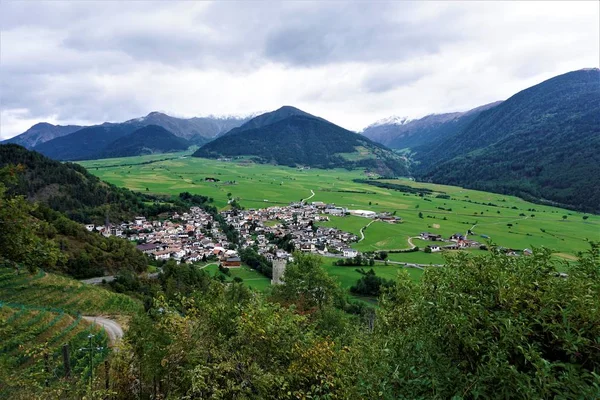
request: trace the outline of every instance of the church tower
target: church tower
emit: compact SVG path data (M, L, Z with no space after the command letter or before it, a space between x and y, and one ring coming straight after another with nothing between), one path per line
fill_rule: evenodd
M287 263L285 259L274 259L272 263L273 264L272 277L271 284L274 285L279 284L283 284L283 280L282 280L285 272L286 266Z

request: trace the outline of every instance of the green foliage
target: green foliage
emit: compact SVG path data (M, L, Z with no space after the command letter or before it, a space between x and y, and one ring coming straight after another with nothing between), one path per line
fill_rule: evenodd
M334 265L341 266L363 266L372 265L372 263L373 259L364 255L358 254L356 256L352 258L340 259L334 262Z
M239 254L241 261L250 267L250 268L254 269L269 278L272 278L272 263L267 260L265 256L258 254L255 248L249 247L240 250Z
M293 256L295 261L287 265L284 277L285 284L277 286L274 291L275 298L285 302L294 303L301 310L310 310L316 308L322 309L326 306L334 303L340 295L340 291L338 286L334 279L325 272L321 267L321 260L319 256L307 253L295 252Z
M63 213L69 218L82 223L104 224L107 218L114 222L120 222L126 220L131 220L137 215L153 216L175 208L170 204L163 204L153 197L132 192L107 183L90 174L78 164L62 163L50 159L38 153L26 149L16 145L0 145L0 168L10 165L23 165L24 173L19 175L17 182L11 189L10 193L26 196L30 199L38 200L53 209Z
M600 290L598 248L595 244L590 253L579 262L570 266L568 279L560 276L547 251L538 251L531 257L482 256L469 258L461 256L450 259L446 267L426 271L420 284L415 284L405 276L383 296L379 316L378 334L387 341L388 355L387 364L399 366L390 383L406 396L413 398L425 397L448 398L455 396L474 398L509 398L518 393L521 398L596 398L600 393L599 385L600 351L597 340L600 334Z
M399 192L417 194L422 195L429 195L433 194L433 190L426 188L418 188L406 185L396 183L388 182L384 180L366 179L354 179L353 181L357 183L361 183L383 188L394 190ZM439 198L445 195L443 193L435 197Z
M78 281L65 277L40 271L35 275L15 274L10 268L0 268L0 301L17 305L24 305L29 308L36 307L42 310L55 312L84 313L88 315L109 314L134 314L142 309L141 303L128 296L118 294L97 286L84 284Z
M94 345L102 348L94 353L94 364L99 365L109 354L106 334L82 319L70 316L59 311L51 311L21 306L19 312L15 306L0 303L0 341L3 345L0 354L0 394L1 398L22 399L64 398L67 392L78 398L84 394L85 383L89 375L89 359L86 353L79 350L89 344L88 335L94 334ZM62 354L62 345L66 345L70 352L71 380L64 379L64 368Z
M356 270L363 276L349 289L352 293L360 295L378 297L383 289L384 288L392 286L394 282L381 277L376 276L375 271L371 268L368 272L361 268Z
M9 196L4 181L15 181L20 172L18 168L5 167L0 169L0 262L7 262L17 267L18 264L24 265L31 274L35 273L38 267L52 268L60 261L64 259L54 241L45 239L42 234L49 230L48 223L34 219L31 214L36 208L21 196Z

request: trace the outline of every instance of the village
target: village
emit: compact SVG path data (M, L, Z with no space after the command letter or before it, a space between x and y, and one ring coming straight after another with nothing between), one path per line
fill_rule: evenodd
M136 217L134 221L117 225L112 224L102 226L86 225L87 230L97 232L105 236L115 236L138 242L137 249L159 260L173 259L177 262L193 263L203 261L219 261L223 266L230 267L242 266L237 250L255 246L259 254L264 256L270 261L277 259L291 260L291 249L325 255L329 254L350 258L360 254L355 250L350 248L350 244L359 240L356 235L333 228L318 226L314 222L329 220L327 214L336 215L344 215L349 210L316 202L311 204L301 203L293 203L287 206L245 210L232 209L220 213L227 228L236 232L238 245L229 241L220 222L215 220L212 215L198 207L192 207L189 212L172 214L166 221L150 221L142 217Z
M174 213L164 221L150 221L143 217L136 217L134 221L123 223L118 225L108 224L102 226L86 225L86 229L108 236L116 236L137 242L137 249L157 260L174 260L178 263L216 262L225 267L233 268L242 266L239 250L252 247L269 261L279 260L292 261L292 254L294 250L332 257L353 258L361 253L350 246L360 239L355 235L335 228L318 226L318 222L329 220L329 216L340 216L351 215L391 223L401 223L403 219L394 215L363 210L352 210L321 202L298 202L285 206L275 206L262 209L232 209L220 212L220 222L200 207L192 207L187 213ZM468 238L469 231L464 234L458 232L447 238L428 232L421 232L418 238L433 242L421 251L434 252L472 248L481 248L486 245ZM229 240L225 230L233 231L236 238L235 243ZM518 255L516 250L507 249L508 255ZM525 249L522 254L529 255L532 251Z

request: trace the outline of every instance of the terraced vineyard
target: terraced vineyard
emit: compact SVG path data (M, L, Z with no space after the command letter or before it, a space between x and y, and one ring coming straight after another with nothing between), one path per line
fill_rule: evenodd
M108 355L108 339L105 331L82 318L82 314L89 315L109 314L114 315L131 315L142 308L140 303L127 296L113 293L98 287L83 284L75 280L41 271L34 275L23 273L17 275L13 269L0 268L0 398L28 398L29 390L36 394L43 387L59 390L65 374L62 356L62 349L65 344L69 346L72 373L71 388L73 383L79 382L83 385L90 373L90 364L89 353L80 349L89 347L89 334L93 335L93 346L103 348L93 352L93 364L97 367Z
M0 373L0 398L26 398L28 391L35 393L36 387L41 382L48 387L59 385L65 375L65 371L62 356L62 349L64 345L68 346L70 353L71 376L76 379L84 379L90 375L90 355L82 349L89 345L89 335L93 335L93 346L101 348L93 353L93 362L97 367L108 355L107 337L104 331L78 316L52 309L5 303L0 302Z
M96 315L101 314L125 314L130 315L142 309L141 303L127 296L110 292L102 288L83 284L75 280L48 273L40 272L33 276L22 273L18 275L10 268L0 268L0 301L33 307L43 307L58 312L65 312L76 314Z

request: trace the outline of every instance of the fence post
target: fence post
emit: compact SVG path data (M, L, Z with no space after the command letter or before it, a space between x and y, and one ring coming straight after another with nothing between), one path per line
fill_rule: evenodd
M68 344L64 344L62 348L63 361L65 374L65 378L69 379L71 376L70 356Z
M49 375L50 371L49 364L49 356L47 350L44 353L44 372L46 373L45 386L48 387L49 385Z
M109 361L107 360L104 361L105 373L105 388L107 392L107 394L105 398L105 400L108 400L109 397L108 392L110 384L109 377Z

